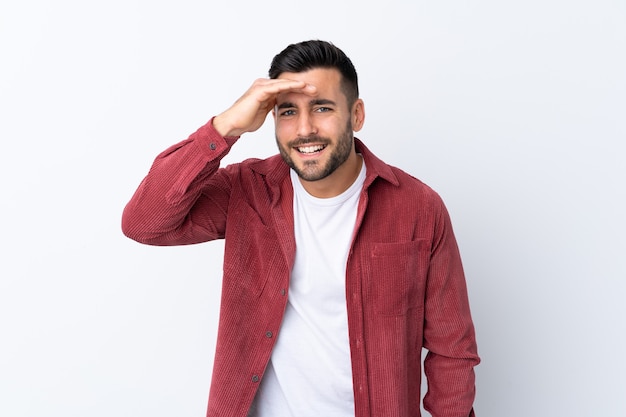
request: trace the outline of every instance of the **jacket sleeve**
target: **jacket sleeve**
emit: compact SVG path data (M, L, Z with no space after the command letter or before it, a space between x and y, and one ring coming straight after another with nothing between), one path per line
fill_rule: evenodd
M465 279L460 256L448 213L442 201L439 199L435 225L434 236L426 292L424 335L424 346L428 351L424 365L424 369L428 384L428 391L424 399L424 407L435 417L474 417L473 404L475 396L475 379L474 368L480 361L477 351L474 327L471 317Z
M157 156L149 172L125 207L122 217L122 231L128 237L141 243L153 245L180 245L198 243L223 238L230 192L230 179L228 170L219 168L220 161L239 137L222 137L213 127L211 120L185 140L169 148Z

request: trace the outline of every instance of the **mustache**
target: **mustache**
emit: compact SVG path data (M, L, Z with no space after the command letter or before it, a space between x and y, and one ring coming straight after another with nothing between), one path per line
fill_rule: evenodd
M305 137L299 137L289 142L289 147L296 147L305 146L312 143L319 144L327 145L331 143L331 140L328 138L316 135L312 135Z

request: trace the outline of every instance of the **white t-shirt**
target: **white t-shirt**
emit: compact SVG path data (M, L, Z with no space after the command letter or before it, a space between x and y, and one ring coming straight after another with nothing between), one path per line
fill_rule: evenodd
M365 178L366 171L364 163L360 173L353 185L339 196L323 199L313 197L305 191L296 173L291 170L291 179L294 190L294 229L297 248L294 267L292 271L286 312L272 355L249 416L254 417L354 417L354 400L347 318L345 283L347 258L355 225L359 197Z

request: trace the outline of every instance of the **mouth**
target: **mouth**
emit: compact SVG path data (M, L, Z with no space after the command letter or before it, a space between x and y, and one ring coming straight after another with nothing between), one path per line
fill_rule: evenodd
M308 145L304 146L294 147L295 150L301 154L306 155L313 155L318 153L324 150L327 146L328 145Z

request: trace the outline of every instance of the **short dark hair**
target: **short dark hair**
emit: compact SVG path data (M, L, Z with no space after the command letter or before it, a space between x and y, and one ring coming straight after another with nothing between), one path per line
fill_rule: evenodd
M269 77L272 79L278 78L283 72L291 72L298 73L317 68L333 68L338 70L342 77L341 85L350 107L359 98L358 79L356 71L351 61L343 51L329 42L317 40L311 40L289 45L273 58L269 71Z

